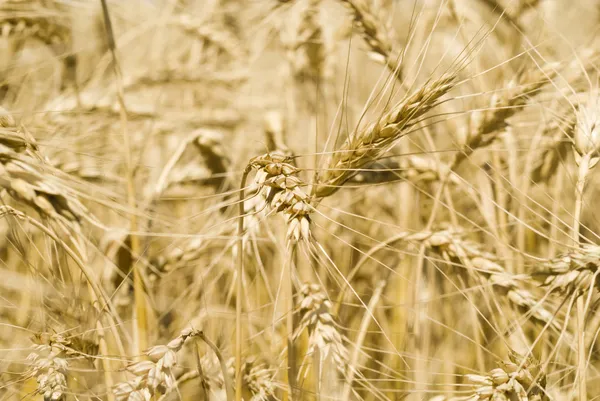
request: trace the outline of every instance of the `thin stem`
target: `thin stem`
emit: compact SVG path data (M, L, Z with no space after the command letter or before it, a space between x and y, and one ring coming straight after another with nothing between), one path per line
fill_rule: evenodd
M576 307L577 317L577 378L576 387L577 385L580 400L587 400L586 375L586 363L585 340L585 315L583 297L581 295L577 297Z
M106 0L101 0L104 20L108 42L108 46L113 60L114 73L116 78L117 95L123 140L127 169L127 191L128 205L132 211L130 214L130 233L136 232L138 225L135 210L137 206L134 175L135 175L132 158L130 139L127 130L128 118L124 98L124 92L122 74L116 52L116 45L108 8ZM142 354L142 351L147 348L148 334L147 312L146 307L145 293L142 276L139 268L134 261L132 266L133 272L134 291L137 355ZM141 248L139 238L137 235L130 234L131 248L131 253L134 258L139 257Z
M201 386L204 398L204 399L208 400L209 398L209 387L205 380L205 377L203 369L201 363L200 355L200 351L197 340L195 343L195 356L197 368L198 377L200 378Z
M293 264L296 247L296 243L290 241L287 248L288 252L284 279L287 286L287 335L287 352L288 372L287 377L289 389L289 400L294 401L294 394L296 387L296 366L297 368L294 341L295 325L293 311L294 313L294 296L293 273Z
M321 377L322 373L321 370L322 356L320 351L317 347L313 354L313 373L314 381L315 401L321 401Z
M413 305L415 312L415 322L413 328L413 333L414 337L417 341L417 364L427 360L421 355L423 336L420 316L422 312L422 307L419 299L417 299L420 293L419 290L422 283L422 279L425 262L425 257L426 247L423 243L419 248L417 267L415 271L414 289L413 296ZM455 155L446 173L440 176L440 182L434 197L432 209L428 220L423 231L431 231L438 214L442 200L444 194L449 195L445 190L453 171L475 151L469 146L464 146L462 151ZM483 363L478 352L478 363L481 367ZM417 377L417 383L421 382L422 378ZM419 374L423 373L424 369L418 373Z
M367 310L363 316L360 326L358 335L355 341L354 351L350 360L348 378L344 387L341 400L349 401L352 390L352 386L356 370L359 365L359 361L362 351L362 345L365 341L368 330L371 323L371 318L380 299L391 272L389 270L386 277L378 282L374 290L368 305Z
M577 377L576 386L580 400L587 400L586 375L585 327L585 312L583 296L581 294L577 296L576 306L577 324ZM586 180L591 164L591 154L586 154L581 157L579 161L578 178L576 186L576 197L573 226L572 234L574 247L580 246L580 221L583 204L583 193L585 188Z
M590 165L591 159L590 154L583 156L579 162L578 177L576 188L576 198L572 234L573 244L577 247L580 243L580 219L583 206L583 194Z
M244 234L244 190L246 183L247 177L250 171L250 166L247 166L243 172L240 184L239 201L238 237L237 239L238 259L236 276L236 337L235 350L236 370L235 377L236 381L235 396L235 401L242 401L242 343L243 339L242 330L242 310L243 288L242 277L244 269L243 232Z
M211 340L207 338L204 332L200 331L195 333L195 334L210 347L217 357L219 361L221 367L224 380L224 386L226 391L226 395L227 401L233 401L234 398L232 386L231 379L228 373L227 362L218 348ZM241 376L239 381L241 382Z

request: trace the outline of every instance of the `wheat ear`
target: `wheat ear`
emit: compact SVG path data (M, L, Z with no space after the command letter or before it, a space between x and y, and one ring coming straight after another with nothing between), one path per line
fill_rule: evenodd
M545 395L546 375L541 369L540 363L531 356L523 357L511 351L509 354L509 361L502 361L503 367L499 367L491 371L485 376L473 374L464 375L466 380L475 385L474 396L468 400L538 400L547 399Z
M338 190L340 186L354 175L358 169L375 160L391 147L401 138L410 132L410 128L417 124L422 116L437 105L442 97L454 87L454 75L445 75L438 79L427 82L418 90L400 102L375 122L349 137L328 161L326 169L318 178L313 190L313 195L318 198L330 196Z
M395 78L402 82L402 70L397 58L393 55L390 35L382 29L382 24L364 0L340 0L350 11L353 17L353 20L371 51L372 58L378 61L384 62Z

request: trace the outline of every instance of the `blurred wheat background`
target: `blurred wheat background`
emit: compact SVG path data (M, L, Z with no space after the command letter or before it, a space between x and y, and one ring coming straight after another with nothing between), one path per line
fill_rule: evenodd
M589 0L0 0L0 400L84 401L296 400L592 400L600 398L600 312L600 222L598 213L600 140L600 1Z

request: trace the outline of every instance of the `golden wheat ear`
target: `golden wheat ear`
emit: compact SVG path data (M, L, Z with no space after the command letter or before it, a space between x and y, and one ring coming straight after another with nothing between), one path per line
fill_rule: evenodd
M422 116L437 105L441 99L445 95L454 87L455 75L446 75L438 79L429 81L397 104L376 121L352 134L339 148L335 149L318 178L313 189L313 195L318 198L323 198L333 194L362 167L377 160L382 154L388 150L401 138L408 134L413 126L419 121Z

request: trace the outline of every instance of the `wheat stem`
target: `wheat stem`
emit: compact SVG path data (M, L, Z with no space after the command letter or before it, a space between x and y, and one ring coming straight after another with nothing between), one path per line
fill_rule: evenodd
M586 371L585 331L585 309L584 305L583 294L576 294L577 298L576 304L577 328L577 379L576 386L580 400L587 400ZM578 176L576 187L576 198L572 234L574 246L578 248L580 244L580 221L583 204L583 194L590 167L591 157L589 153L582 156L579 161Z
M138 224L135 210L137 206L134 176L134 170L131 152L130 138L127 130L128 120L124 97L123 80L121 71L116 52L116 45L108 8L106 0L101 0L105 26L110 50L113 61L114 73L116 78L117 92L117 98L119 105L119 112L126 159L127 171L127 194L128 204L132 211L130 214L130 230L132 233L137 231ZM142 351L147 348L148 334L148 328L145 292L142 276L138 265L135 262L132 267L133 271L135 311L137 354L141 355ZM140 257L140 243L138 235L130 234L131 246L131 253L134 258Z
M287 289L286 305L287 313L286 322L287 320L287 360L288 366L287 373L287 377L289 392L289 400L292 401L295 399L297 367L294 340L295 329L294 314L294 296L293 273L294 257L296 249L296 242L292 241L288 241L287 252L287 258L284 278Z
M196 335L205 343L207 344L210 349L214 352L218 359L220 364L223 376L224 385L226 392L227 401L233 401L234 399L233 385L232 385L230 376L229 376L227 367L227 363L225 359L217 346L205 335L203 331L199 331L194 333ZM240 376L239 380L240 384L242 382L242 378ZM241 387L241 385L236 385L236 387Z
M349 363L350 368L348 373L348 377L343 390L342 400L349 401L352 390L352 384L354 379L356 368L359 364L359 359L362 351L361 348L365 340L372 318L374 312L377 305L378 304L388 280L387 277L378 282L367 306L367 310L363 316L360 326L358 336L355 342L354 350ZM389 270L387 276L389 276Z
M239 202L238 206L239 210L238 223L238 233L237 244L238 258L236 276L236 331L235 354L235 401L242 401L242 343L243 339L242 330L242 308L243 288L242 277L244 269L243 234L244 232L244 190L246 183L247 177L252 167L248 165L243 172L240 184Z
M194 351L196 361L197 371L197 375L200 379L202 391L204 399L209 399L209 388L205 378L204 370L203 370L200 357L200 351L198 343L198 341L195 341L195 353Z

